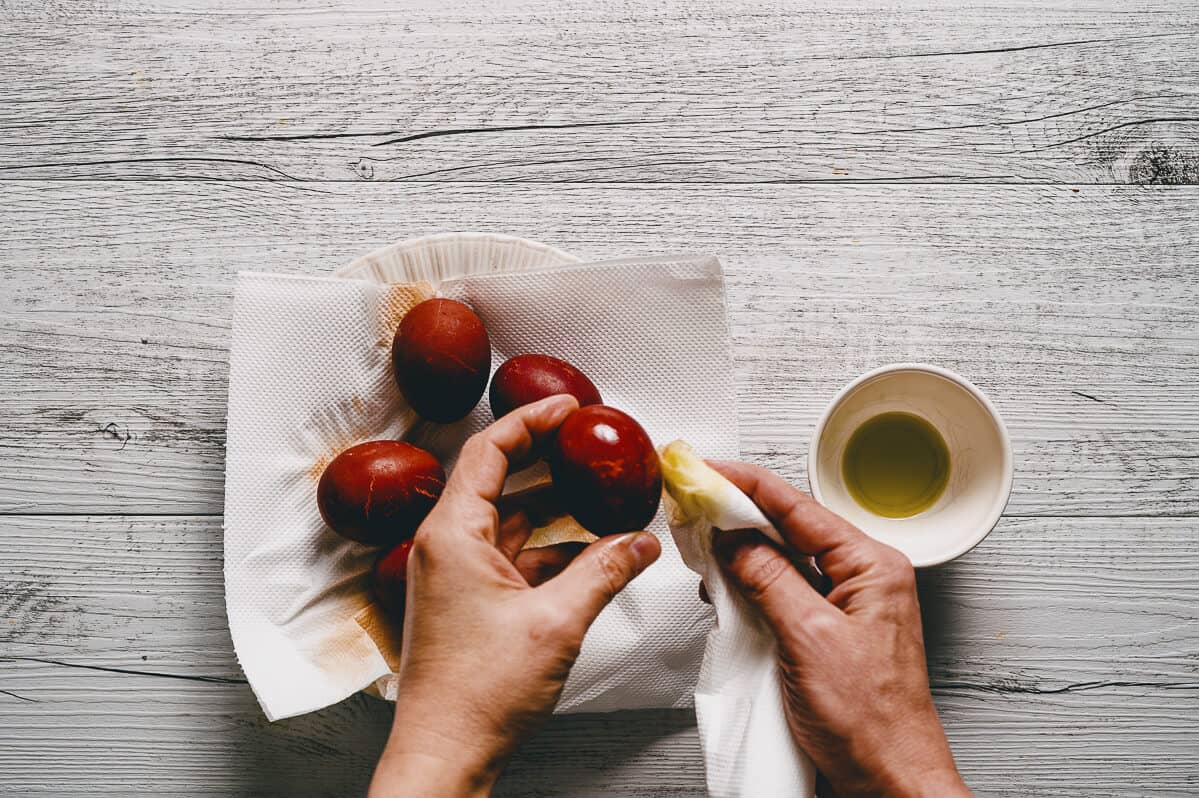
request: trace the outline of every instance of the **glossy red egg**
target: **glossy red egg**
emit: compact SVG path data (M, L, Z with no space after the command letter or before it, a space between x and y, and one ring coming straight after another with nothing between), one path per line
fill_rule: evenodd
M372 574L372 590L377 601L394 621L399 622L403 619L406 601L407 568L409 557L414 541L409 539L402 542L376 562Z
M363 443L341 452L324 470L317 488L318 508L326 523L337 533L352 540L372 545L392 546L414 535L417 528L432 509L444 489L446 477L443 467L434 455L416 446L401 441L381 440Z
M402 394L419 415L434 422L446 423L462 419L476 406L486 387L491 363L490 341L482 320L467 306L454 300L435 298L416 305L403 317L393 340L392 356L395 379Z
M591 405L580 409L568 416L557 432L550 454L550 465L554 488L563 506L583 527L600 536L644 529L654 517L660 502L662 487L660 462L649 435L634 419L617 409L602 405Z
M566 361L542 354L522 354L509 359L498 368L492 378L489 394L489 400L494 418L499 419L517 408L557 394L569 394L574 396L581 406L602 404L602 399L597 388L583 372Z

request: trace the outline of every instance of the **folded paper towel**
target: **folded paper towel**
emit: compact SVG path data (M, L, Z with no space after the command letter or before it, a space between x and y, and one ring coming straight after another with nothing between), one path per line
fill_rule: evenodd
M709 792L713 798L797 798L814 795L815 768L791 736L785 719L775 638L752 607L728 583L714 557L712 545L714 530L756 529L781 545L779 533L756 505L735 486L692 453L690 447L678 440L663 451L663 471L668 494L668 515L672 533L684 562L702 577L716 614L716 624L709 634L695 695L695 704Z
M225 525L226 597L231 632L240 663L268 718L277 719L320 709L372 685L385 695L394 692L386 624L380 621L367 589L367 577L377 551L337 537L323 525L315 505L315 487L325 464L342 449L364 440L402 436L433 451L451 468L455 452L467 436L492 421L485 402L461 423L439 426L419 421L395 390L390 367L391 335L406 309L434 292L467 302L486 322L493 344L493 366L521 352L545 352L575 363L597 383L607 402L634 415L659 442L684 437L715 457L739 455L722 271L715 257L645 259L569 266L549 271L466 276L431 285L386 285L356 280L240 274L236 291L230 364ZM590 630L558 707L559 711L606 711L626 708L690 706L712 611L696 599L696 577L682 564L661 514L649 528L663 541L663 557L607 608Z

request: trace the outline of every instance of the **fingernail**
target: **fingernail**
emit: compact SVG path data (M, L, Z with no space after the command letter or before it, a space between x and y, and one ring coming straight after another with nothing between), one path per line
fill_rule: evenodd
M639 572L643 570L655 561L660 554L660 544L654 536L647 533L635 533L629 545Z

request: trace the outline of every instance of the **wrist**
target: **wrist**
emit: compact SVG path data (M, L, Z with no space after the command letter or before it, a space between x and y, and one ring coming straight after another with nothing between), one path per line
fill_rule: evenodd
M409 751L385 751L377 767L367 798L471 798L485 798L489 796L500 771L460 761L450 760L438 755Z
M888 763L875 771L876 788L871 794L879 794L895 798L955 798L972 795L957 770L947 742L942 735L938 745L930 745L923 747L905 747L894 752L902 756L891 758Z
M397 706L391 734L379 763L369 798L472 798L489 795L503 767L505 756L498 743L479 729L465 725L464 720L470 713L440 712L402 695Z
M934 717L923 735L910 728L906 737L898 734L888 735L887 740L873 740L867 748L868 754L858 749L859 756L852 757L859 765L840 790L848 795L886 796L890 798L955 798L972 795L959 774L946 738L938 720Z
M881 793L896 798L969 798L972 794L955 768L928 770L914 769L899 780L893 780Z

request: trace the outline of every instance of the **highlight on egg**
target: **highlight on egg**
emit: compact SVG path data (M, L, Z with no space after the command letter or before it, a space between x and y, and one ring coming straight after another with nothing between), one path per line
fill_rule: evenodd
M644 529L655 516L661 499L662 487L661 465L650 437L637 421L620 410L604 405L590 405L579 409L567 417L555 435L549 459L554 489L563 507L586 529L596 535L602 536Z

